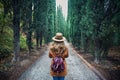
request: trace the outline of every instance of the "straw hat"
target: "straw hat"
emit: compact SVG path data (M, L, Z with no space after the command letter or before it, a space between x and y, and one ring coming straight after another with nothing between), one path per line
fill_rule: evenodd
M59 42L63 42L65 39L65 37L63 37L62 33L56 33L56 37L55 35L52 39L53 39L53 41Z

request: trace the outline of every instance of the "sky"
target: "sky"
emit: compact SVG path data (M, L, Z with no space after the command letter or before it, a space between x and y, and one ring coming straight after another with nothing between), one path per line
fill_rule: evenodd
M56 0L56 6L57 6L61 5L62 7L63 15L65 16L65 20L67 18L67 14L68 4L68 0Z

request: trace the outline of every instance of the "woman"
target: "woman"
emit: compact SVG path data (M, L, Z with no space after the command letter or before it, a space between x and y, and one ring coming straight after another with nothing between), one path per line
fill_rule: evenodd
M53 80L64 80L64 79L67 74L67 67L65 58L69 57L68 56L68 49L65 45L64 42L65 38L63 37L62 33L57 33L55 37L52 38L54 42L50 45L49 57L52 58L51 67L54 63L54 59L57 57L61 57L63 60L63 64L64 66L63 71L58 72L54 70L51 68L50 73L52 77L53 75Z

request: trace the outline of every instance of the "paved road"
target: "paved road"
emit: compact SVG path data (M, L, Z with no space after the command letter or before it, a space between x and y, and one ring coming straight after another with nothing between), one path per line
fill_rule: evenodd
M96 76L94 72L90 70L86 64L77 56L74 50L70 47L68 47L69 50L69 58L66 59L67 63L68 70L68 74L65 79L66 80L100 80L98 76L97 75ZM18 80L52 80L52 78L49 73L50 69L50 62L51 60L48 56L48 50L47 50L29 69L24 72ZM68 46L68 44L66 45Z

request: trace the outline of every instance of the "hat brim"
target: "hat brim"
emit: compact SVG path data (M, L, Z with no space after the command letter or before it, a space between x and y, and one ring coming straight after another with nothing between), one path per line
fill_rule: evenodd
M54 36L52 39L52 40L57 42L61 42L65 41L65 37L62 37L64 38L60 40L55 38Z

